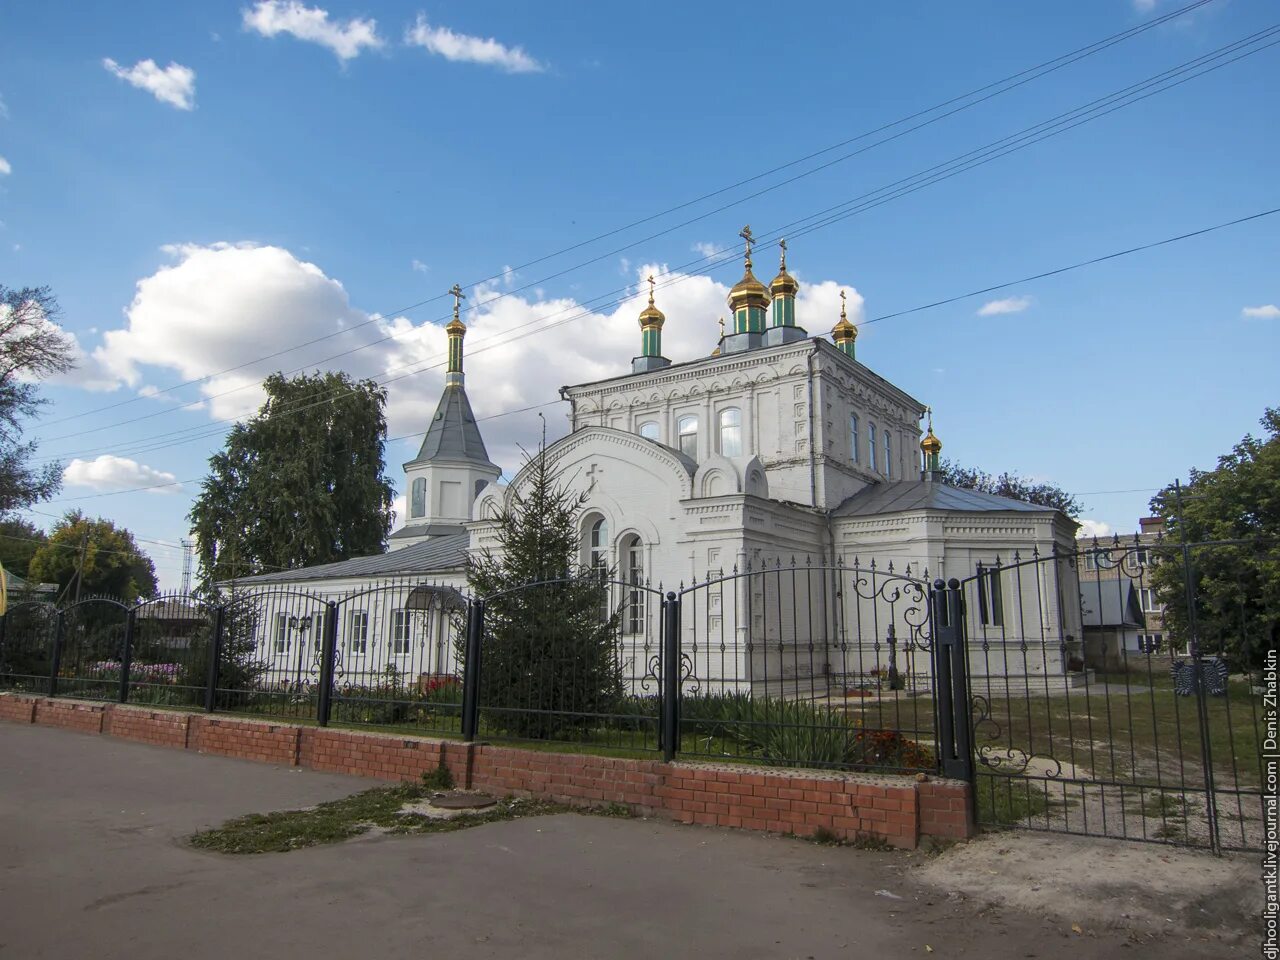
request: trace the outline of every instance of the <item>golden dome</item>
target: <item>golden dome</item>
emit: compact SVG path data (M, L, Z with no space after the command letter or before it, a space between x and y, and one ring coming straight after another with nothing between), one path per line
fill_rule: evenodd
M942 448L942 443L933 432L931 424L927 433L920 443L921 450L926 454L936 454L940 452Z
M840 296L842 301L840 318L832 331L833 339L837 344L856 340L858 333L856 326L848 320L845 303L846 293L842 289Z
M445 328L446 333L451 335L456 334L460 335L465 334L467 329L464 323L463 324L456 314L449 324Z
M779 243L781 250L781 260L779 274L771 281L770 290L772 297L785 296L796 296L798 289L798 282L787 272L786 261L786 242L784 238Z
M665 315L655 306L654 297L654 279L651 274L648 278L650 288L648 305L639 315L638 322L642 328L653 326L661 327L665 321Z
M754 306L762 309L767 308L770 299L768 291L765 287L754 275L752 271L751 246L754 238L748 225L740 234L746 242L744 277L731 289L728 300L730 307L736 314L737 309Z

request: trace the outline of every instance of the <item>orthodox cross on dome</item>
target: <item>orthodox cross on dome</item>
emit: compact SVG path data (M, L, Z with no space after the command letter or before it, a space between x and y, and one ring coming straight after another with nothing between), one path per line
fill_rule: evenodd
M779 245L781 252L781 271L785 273L786 267L786 258L787 244L785 238L779 240Z
M840 316L842 320L847 320L846 307L846 291L842 289L839 295L841 299L841 309Z
M455 320L459 318L460 306L461 300L466 298L461 288L456 282L448 292L455 300L453 311L453 315Z
M747 268L750 269L752 264L751 255L752 245L754 241L754 236L748 223L738 235L745 240L745 259Z
M720 333L720 339L723 340L725 336L726 322L724 318L720 317L718 320L719 329Z
M649 305L652 306L654 305L655 278L651 273L647 278L650 287L649 296Z

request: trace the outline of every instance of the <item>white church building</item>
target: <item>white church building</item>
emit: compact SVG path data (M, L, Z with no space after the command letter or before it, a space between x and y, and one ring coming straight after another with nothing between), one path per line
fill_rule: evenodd
M617 580L672 590L750 569L782 568L771 582L762 574L719 583L688 603L683 625L690 644L709 652L697 675L757 684L762 640L793 660L782 687L824 693L847 680L854 653L863 671L872 646L882 659L885 634L905 639L916 626L906 605L880 591L891 569L895 586L926 578L968 578L999 561L1074 552L1076 523L1060 511L946 485L938 472L940 447L925 405L857 360L857 328L842 311L828 338L796 326L797 281L787 271L785 242L778 272L768 286L755 278L748 228L744 275L728 295L732 323L711 355L670 360L661 353L665 316L655 303L651 277L648 306L639 314L641 349L628 374L561 388L571 429L544 451L560 484L586 497L581 517L581 565L609 570ZM494 547L496 518L525 481L528 469L492 463L466 393L463 348L466 331L455 300L446 384L417 456L404 465L408 518L385 554L240 580L242 588L284 586L326 597L350 593L378 580L415 577L466 594L466 556ZM1049 565L1036 564L1022 578L996 577L970 601L970 640L986 644L974 677L999 674L1006 683L1059 685L1069 681L1069 649L1081 635L1077 603L1065 601ZM407 647L405 601L371 592L369 609L348 609L338 643L356 644L374 674ZM638 634L629 676L639 677L656 640L657 594L623 596L623 631ZM447 603L430 617L414 619L425 636L412 639L434 651L429 673L451 671ZM831 571L876 570L862 593ZM918 675L928 668L918 653L897 666Z

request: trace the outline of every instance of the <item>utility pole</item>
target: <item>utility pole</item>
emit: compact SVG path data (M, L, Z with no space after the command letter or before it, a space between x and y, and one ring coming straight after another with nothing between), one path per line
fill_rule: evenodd
M194 541L187 539L182 539L180 542L183 552L183 563L182 572L181 591L183 595L189 595L191 588L192 573L193 563L193 555Z

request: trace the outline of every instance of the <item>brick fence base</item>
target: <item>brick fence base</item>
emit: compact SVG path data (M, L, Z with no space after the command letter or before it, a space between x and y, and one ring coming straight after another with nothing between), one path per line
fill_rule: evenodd
M120 705L0 694L0 720L54 726L176 748L386 780L415 780L444 763L459 786L580 806L623 804L636 813L695 823L803 835L823 830L842 839L878 837L897 847L916 848L920 837L967 838L974 834L968 783L922 776L875 775L795 769L781 770L740 764L676 763L528 750L487 744L335 729Z

